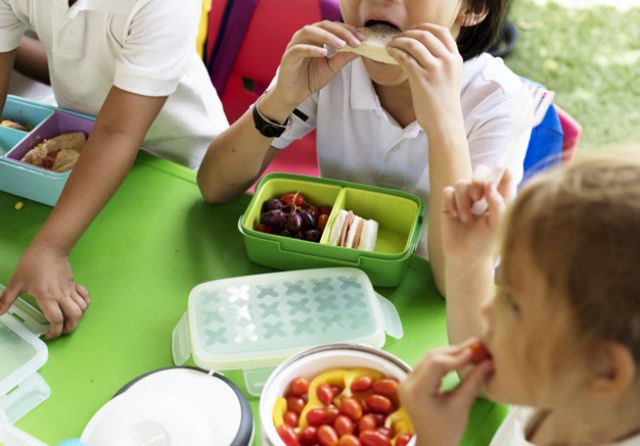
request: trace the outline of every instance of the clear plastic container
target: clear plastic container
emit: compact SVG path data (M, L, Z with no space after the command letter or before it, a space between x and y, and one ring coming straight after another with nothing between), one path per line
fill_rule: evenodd
M339 342L359 343L378 348L384 345L386 333L396 338L402 337L402 326L396 309L388 300L375 292L366 274L356 268L322 268L255 275L213 281L196 286L189 295L188 309L173 332L173 357L176 364L183 364L191 354L196 365L207 370L222 370L243 369L247 391L256 396L260 395L264 383L275 366L291 355L315 346Z
M39 444L25 441L12 443L2 438L19 438L20 431L7 423L14 423L36 407L50 396L50 389L46 382L37 372L47 361L48 353L46 345L38 336L47 330L46 321L38 310L19 298L0 319L0 421L8 424L0 427L0 443L23 445ZM4 290L4 286L0 284L0 293ZM25 433L24 438L28 438Z

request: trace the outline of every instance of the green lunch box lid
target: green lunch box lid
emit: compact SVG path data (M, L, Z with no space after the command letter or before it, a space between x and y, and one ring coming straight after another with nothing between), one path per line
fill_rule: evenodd
M4 418L10 423L14 423L50 396L50 388L41 376L36 372L47 362L48 354L46 344L37 336L47 331L46 322L39 311L21 299L17 299L10 309L0 317L0 419ZM5 288L0 284L0 292Z
M291 355L318 345L343 342L364 344L379 348L385 344L385 332L396 338L402 337L401 321L393 304L375 292L366 274L356 268L320 268L253 275L212 281L198 285L190 292L187 311L173 331L173 357L176 364L181 365L192 355L196 365L207 370L244 370L247 389L252 395L259 395L263 384L272 368Z

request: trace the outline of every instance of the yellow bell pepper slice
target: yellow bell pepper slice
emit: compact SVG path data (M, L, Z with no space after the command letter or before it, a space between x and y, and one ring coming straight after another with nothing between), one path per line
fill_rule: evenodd
M272 415L274 425L277 427L284 423L283 417L286 412L287 408L287 400L283 397L277 397L273 410Z

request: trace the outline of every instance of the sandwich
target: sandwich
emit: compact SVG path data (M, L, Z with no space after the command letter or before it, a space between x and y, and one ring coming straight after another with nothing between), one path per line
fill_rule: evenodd
M394 58L390 56L386 48L389 43L399 31L394 27L379 23L368 27L358 28L366 37L364 41L356 48L347 45L337 50L340 51L352 52L375 61L397 65L398 63Z
M36 145L35 147L25 154L21 161L39 167L51 170L55 172L63 172L71 169L75 164L86 141L86 135L82 132L72 132L59 135Z
M366 251L373 251L375 248L378 229L378 223L372 219L367 220L358 216L351 211L340 210L334 222L330 234L329 241L329 245L358 249Z

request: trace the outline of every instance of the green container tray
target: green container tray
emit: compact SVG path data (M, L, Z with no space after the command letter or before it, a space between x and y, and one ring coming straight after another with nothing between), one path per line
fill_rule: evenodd
M395 286L399 284L419 241L423 221L424 205L419 197L411 193L390 189L338 180L272 172L261 180L246 211L239 221L239 229L244 238L248 257L256 263L283 270L335 266L347 266L360 268L368 274L372 283L377 286ZM289 192L300 192L308 202L317 206L330 205L333 209L319 243L260 232L253 229L260 219L263 203L269 199ZM376 247L372 252L328 245L329 235L335 219L340 209L350 210L364 218L377 220L379 226Z

